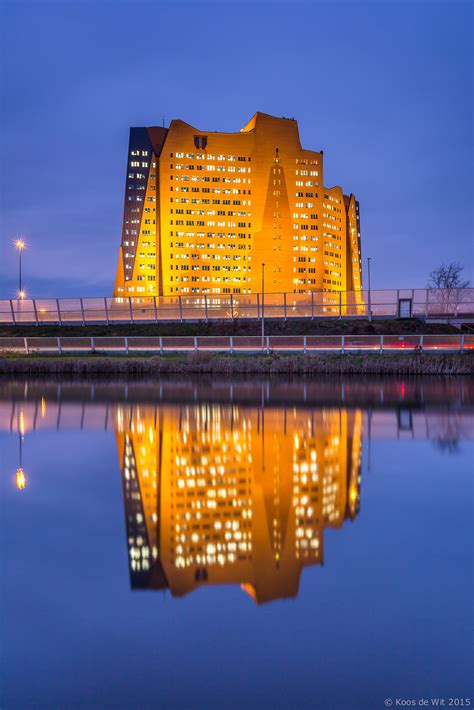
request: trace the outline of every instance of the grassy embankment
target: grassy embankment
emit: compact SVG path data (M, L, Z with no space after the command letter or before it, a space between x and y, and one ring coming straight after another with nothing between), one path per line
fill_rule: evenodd
M35 326L0 326L0 337L27 337L86 336L90 337L111 336L179 336L260 335L261 331L260 321L237 319L233 322L221 321L187 323L167 322L144 324L124 324L73 326L45 325ZM265 323L265 334L270 335L366 335L436 334L460 333L458 329L451 325L426 323L416 319L403 319L375 320L371 323L366 320L311 319L307 318L291 318L287 320L268 318Z
M291 374L314 375L320 374L463 375L472 373L473 357L469 354L420 354L410 353L390 354L368 353L332 354L328 353L310 354L227 354L199 352L185 354L106 356L98 354L80 355L29 355L4 353L0 358L0 374L104 376L125 375L130 376L195 373L212 374ZM32 326L0 327L0 337L113 336L173 336L260 335L260 323L256 321L237 320L233 322L134 324L84 326ZM268 319L264 332L269 335L342 335L439 334L460 333L454 326L439 324L427 324L418 320L378 320L371 323L365 320L303 319L294 318L285 322L280 319Z
M6 355L0 359L0 375L121 376L146 376L151 377L167 374L184 374L188 373L237 375L241 374L292 375L350 374L391 375L429 375L448 376L473 374L474 353L454 354L389 354L367 353L304 355L300 354L286 355L275 353L267 355L235 355L201 352L187 354L174 354L159 356L120 356L82 355L74 356Z

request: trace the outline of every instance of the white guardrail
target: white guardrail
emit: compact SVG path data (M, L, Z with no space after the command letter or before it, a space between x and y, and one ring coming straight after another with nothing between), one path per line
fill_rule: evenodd
M327 352L342 353L371 351L380 353L407 352L425 352L436 353L459 352L474 350L474 335L462 334L444 335L365 335L326 336L322 335L290 336L209 336L196 336L162 337L156 336L134 337L4 337L0 338L0 354L8 352L16 353L56 355L97 353L104 354L127 355L148 353L159 354L183 352L262 353L280 352L307 353Z
M366 318L370 315L375 318L417 317L427 319L474 319L474 288L448 290L434 289L407 289L340 292L280 293L234 295L121 298L11 299L0 301L0 325L77 325L98 324L180 322L249 319L277 318L286 320L290 318Z

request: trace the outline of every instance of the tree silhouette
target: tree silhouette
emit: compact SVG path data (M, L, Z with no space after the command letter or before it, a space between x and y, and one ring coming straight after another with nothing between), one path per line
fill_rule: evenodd
M467 295L466 290L469 286L469 280L461 278L464 266L456 262L452 262L448 264L443 264L431 271L427 286L429 290L430 301L436 304L436 310L443 314L448 314L457 315L460 303L466 299Z

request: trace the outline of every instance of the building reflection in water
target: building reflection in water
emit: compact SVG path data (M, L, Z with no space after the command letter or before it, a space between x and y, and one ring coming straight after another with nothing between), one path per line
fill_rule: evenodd
M359 509L361 440L364 435L367 466L370 471L372 439L428 440L448 454L455 454L461 443L474 437L474 389L470 380L459 378L448 380L349 379L298 381L209 381L202 379L173 381L78 383L73 381L9 380L0 387L0 429L19 436L16 485L22 492L30 477L29 433L49 430L114 431L118 446L124 498L131 585L135 589L168 589L177 597L204 585L239 584L258 602L297 595L302 567L323 562L324 528L341 526L346 518L354 519Z
M205 585L238 584L258 603L297 595L302 568L324 562L324 528L340 528L347 518L354 519L359 509L362 415L361 410L254 408L206 403L193 405L168 405L159 409L138 406L134 411L120 405L115 411L115 425L123 487L131 585L135 589L169 589L173 596L181 596Z

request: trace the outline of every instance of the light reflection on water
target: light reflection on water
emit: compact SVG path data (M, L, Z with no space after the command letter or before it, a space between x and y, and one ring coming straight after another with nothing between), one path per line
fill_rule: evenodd
M71 434L79 432L85 444L82 462L70 462L73 471L89 464L88 442L99 434L113 440L119 460L109 460L107 475L120 479L125 528L113 544L125 551L130 582L125 583L124 568L114 570L121 586L133 590L160 590L174 597L189 596L198 589L215 605L211 590L220 585L231 585L258 604L295 597L311 615L313 602L306 597L304 569L337 562L338 547L352 554L362 539L387 534L383 527L371 528L364 523L364 505L370 505L373 470L380 467L380 451L411 450L417 454L401 463L416 476L420 467L431 465L452 474L450 461L466 462L464 449L474 437L473 385L465 380L395 380L255 381L197 381L172 382L89 383L37 381L14 381L0 385L0 435L10 463L8 497L16 496L15 507L32 505L48 471L31 459L29 442L54 439L59 463ZM388 508L387 515L402 524L401 511L390 512L389 492L379 492ZM341 592L332 602L337 610L351 584L341 576ZM198 707L184 697L165 707ZM65 487L60 504L75 507ZM293 628L282 619L282 633L289 639ZM146 695L130 707L149 707ZM438 495L426 488L426 506ZM358 572L362 578L372 562L368 559ZM96 695L92 696L87 707L101 706ZM434 534L420 524L420 548L424 534ZM326 537L335 532L330 551L326 547ZM274 643L275 637L267 631L263 643ZM302 698L300 707L320 707ZM86 533L82 542L85 550L92 542ZM353 703L343 696L346 707L364 707ZM274 707L291 707L274 698ZM318 585L324 585L325 570L321 570ZM179 619L180 611L180 601L172 612ZM311 674L311 667L303 664L301 672ZM405 492L409 508L411 482ZM58 539L65 532L58 526ZM197 594L196 604L205 604Z

